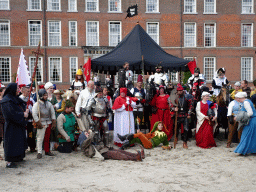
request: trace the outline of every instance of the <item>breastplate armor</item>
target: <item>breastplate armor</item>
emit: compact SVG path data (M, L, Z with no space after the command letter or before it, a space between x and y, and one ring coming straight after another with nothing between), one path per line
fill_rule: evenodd
M47 102L45 103L40 103L40 117L41 121L50 121L51 119L51 113L49 104Z
M105 117L106 115L107 107L106 103L103 98L95 98L95 104L92 108L92 115L96 117Z

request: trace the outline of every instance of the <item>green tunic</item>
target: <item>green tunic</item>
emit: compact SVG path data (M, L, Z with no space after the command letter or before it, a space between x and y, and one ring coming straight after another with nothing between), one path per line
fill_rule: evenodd
M67 133L70 138L71 141L75 141L74 140L75 124L76 120L73 114L72 113L68 114L64 114L66 121L63 125L63 128L66 133ZM61 143L62 142L67 142L66 139L59 138L59 142Z
M155 136L151 139L152 141L153 147L156 147L162 143L164 146L168 146L169 144L168 139L166 133L162 132L164 131L158 131L158 130L154 132Z

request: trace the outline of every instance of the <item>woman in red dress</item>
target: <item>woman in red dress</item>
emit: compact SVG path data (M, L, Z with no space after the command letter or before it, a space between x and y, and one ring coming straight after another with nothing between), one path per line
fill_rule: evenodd
M202 95L202 101L198 102L196 108L197 120L196 133L195 137L197 146L203 148L207 148L216 147L216 143L215 142L213 133L215 122L217 118L217 111L216 104L212 104L212 103L213 102L209 101L209 97L210 93L206 92L203 92ZM214 113L215 111L215 115L216 116L212 117L207 116L207 112L209 108L213 109Z
M156 112L154 113L152 113L151 124L151 131L153 128L154 124L158 121L162 121L166 127L166 129L169 131L165 133L168 135L168 140L170 140L173 134L173 126L172 119L170 113L169 104L168 100L169 96L168 94L165 94L165 91L164 86L159 86L159 94L156 94L150 103L151 106L155 108Z

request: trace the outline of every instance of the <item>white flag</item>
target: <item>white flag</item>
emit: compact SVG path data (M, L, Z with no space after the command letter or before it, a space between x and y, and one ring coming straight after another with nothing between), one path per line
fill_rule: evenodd
M19 85L27 85L31 83L31 79L27 64L26 63L25 57L23 53L23 49L21 49L21 51L19 63L16 79L16 83Z

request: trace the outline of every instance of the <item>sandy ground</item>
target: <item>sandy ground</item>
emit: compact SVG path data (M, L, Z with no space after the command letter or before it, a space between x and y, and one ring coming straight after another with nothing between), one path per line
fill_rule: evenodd
M223 139L223 134L220 134L216 140L218 147L210 149L203 149L196 147L194 138L188 143L189 149L185 151L182 147L182 143L180 140L176 148L169 151L163 151L160 147L149 150L145 150L146 157L142 162L122 161L109 160L103 161L98 158L87 159L80 150L71 154L61 154L55 151L56 157L43 156L40 160L36 159L36 153L32 154L27 151L25 162L19 163L19 168L15 169L6 169L4 160L0 162L0 191L59 191L63 192L80 191L107 191L138 192L151 191L155 192L192 191L204 192L205 191L230 191L234 192L249 191L256 191L256 156L252 155L246 156L239 156L232 152L238 144L232 144L233 148L229 149L226 148L226 140ZM133 152L139 147L134 147L128 150ZM3 149L1 145L0 154L3 155Z

